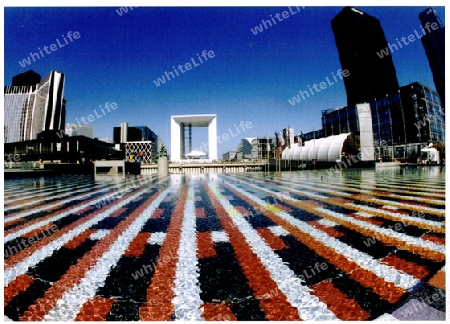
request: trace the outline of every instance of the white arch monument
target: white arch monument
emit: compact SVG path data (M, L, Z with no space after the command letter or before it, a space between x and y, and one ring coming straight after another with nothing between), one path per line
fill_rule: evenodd
M171 145L170 160L173 162L178 162L185 158L186 154L191 152L185 152L186 143L185 134L185 127L208 127L208 148L207 153L209 161L217 160L217 123L215 114L204 114L200 115L183 115L171 116Z

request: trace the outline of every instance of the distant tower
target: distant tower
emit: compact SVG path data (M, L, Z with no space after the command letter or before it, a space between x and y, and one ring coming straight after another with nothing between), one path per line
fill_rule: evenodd
M435 10L431 7L419 14L419 19L426 34L421 39L424 48L428 59L436 89L441 99L441 105L444 110L445 106L445 28L442 23Z
M331 22L331 24L339 54L342 69L349 70L349 75L344 80L347 96L347 105L352 106L358 103L368 102L376 98L384 97L385 95L397 92L399 88L396 72L391 55L387 55L381 58L376 54L389 47L382 28L378 19L352 7L345 7Z
M124 143L128 141L128 124L127 122L123 122L121 123L120 136L120 143Z

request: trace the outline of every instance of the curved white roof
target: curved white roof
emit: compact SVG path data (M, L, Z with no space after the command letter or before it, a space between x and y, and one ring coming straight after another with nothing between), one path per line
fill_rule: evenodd
M298 160L309 161L315 159L318 161L329 162L333 162L340 161L343 145L350 133L342 133L344 134L335 135L323 138L307 141L304 146L298 146L298 144L285 149L282 154L282 159L289 160Z

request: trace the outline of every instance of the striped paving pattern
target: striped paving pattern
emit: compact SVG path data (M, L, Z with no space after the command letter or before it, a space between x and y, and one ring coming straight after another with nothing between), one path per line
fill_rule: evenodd
M353 170L329 175L324 171L289 172L278 174L247 173L242 174L173 175L167 178L147 177L99 183L85 176L54 177L5 181L4 246L4 320L31 321L49 321L255 320L445 320L445 174L425 168L396 173Z

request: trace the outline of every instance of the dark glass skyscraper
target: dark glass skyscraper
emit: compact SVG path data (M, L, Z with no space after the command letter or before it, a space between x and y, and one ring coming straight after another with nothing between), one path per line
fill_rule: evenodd
M41 82L41 76L37 73L31 70L28 71L17 75L12 78L12 86L37 86L35 85Z
M442 23L436 12L433 8L429 8L419 14L419 19L426 34L421 39L424 48L426 53L433 76L436 89L441 99L441 103L444 110L445 106L445 28Z
M352 7L345 7L331 22L332 29L334 34L342 68L349 71L349 75L344 80L347 96L347 102L348 106L352 106L358 103L369 102L376 98L386 97L385 96L398 90L399 86L391 54L380 58L379 53L382 49L386 49L388 44L381 26L378 19Z

